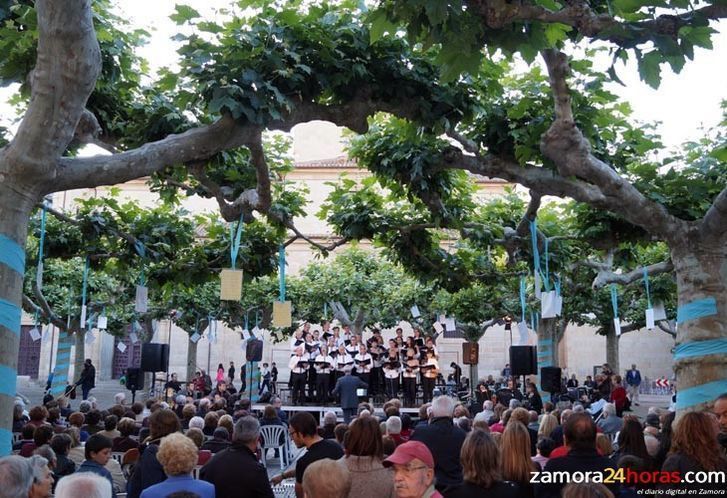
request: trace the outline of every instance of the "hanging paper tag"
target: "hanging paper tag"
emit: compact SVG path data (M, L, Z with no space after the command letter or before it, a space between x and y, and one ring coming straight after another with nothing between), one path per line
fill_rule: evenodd
M457 331L456 330L455 318L449 317L445 319L445 330L451 332Z
M243 340L247 340L250 339L250 331L246 329L243 329L242 332Z
M117 344L117 348L121 353L125 353L127 349L126 343L120 342Z
M292 305L291 301L275 301L273 304L273 321L272 319L273 326L281 328L286 327L290 327L292 324Z
M80 323L81 329L85 329L86 327L86 320L87 308L84 304L81 307L81 314Z
M613 319L614 327L616 334L616 336L620 336L621 334L621 329L620 318L617 317Z
M664 304L663 302L656 302L658 303L654 303L653 309L654 313L654 321L656 322L664 320L667 320Z
M438 334L443 332L444 329L441 323L437 321L438 322L434 322L433 327Z
M135 311L139 313L146 313L148 310L148 288L137 284L136 288Z
M555 291L549 291L541 293L541 315L543 319L550 318L554 318L556 315L556 302L557 296Z
M524 321L522 321L517 324L520 337L519 345L527 345L529 340L529 332L527 327L527 323Z
M97 324L97 328L100 329L106 329L108 324L107 321L108 320L106 316L102 315L98 317Z
M535 295L536 299L541 299L542 291L542 284L539 271L535 271L534 278L534 287Z
M139 341L138 336L135 332L131 332L129 335L130 342L133 344L135 344Z
M190 341L193 343L197 343L201 337L199 333L195 332L190 337Z
M41 335L37 327L33 327L33 328L29 330L29 334L33 342L34 342L38 341L41 337Z
M645 314L646 328L650 330L654 329L655 327L654 313L654 309L650 308L645 310Z
M561 295L557 295L556 297L555 304L555 310L556 316L561 316L562 312L563 299Z
M52 333L51 332L51 326L49 326L46 330L46 331L43 335L43 344L48 344L48 343L51 338Z
M233 301L240 301L242 294L243 272L242 270L227 269L223 269L220 274L220 300Z
M247 343L248 342L247 340L243 340L241 343L241 349L244 351L246 351Z
M257 325L252 329L251 334L251 338L253 338L257 336L258 334L262 333L262 331Z
M421 316L420 311L417 305L416 304L411 307L411 314L414 319L418 318Z
M91 344L93 343L95 339L95 334L94 336L93 332L86 332L85 337L85 343L87 344Z
M446 320L446 315L442 314L441 313L438 317L438 322L442 324L444 324Z

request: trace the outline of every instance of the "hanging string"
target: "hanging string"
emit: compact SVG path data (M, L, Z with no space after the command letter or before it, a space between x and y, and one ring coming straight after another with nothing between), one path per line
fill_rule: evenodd
M547 287L547 283L549 280L549 240L546 236L545 239L544 246L545 268L545 275L546 289Z
M87 256L85 260L85 264L83 276L82 289L82 314L83 316L83 311L86 307L87 291L88 277L90 261L90 258ZM85 328L85 323L81 323L81 328ZM83 318L85 319L85 315Z
M46 224L47 208L45 202L42 205L41 218L40 237L39 242L38 261L36 273L36 280L38 288L42 290L42 285L44 249L44 242L46 234Z
M559 276L557 275L555 275L555 280L554 287L556 292L556 296L560 296L561 294L561 280Z
M540 258L538 246L537 235L537 219L530 221L530 227L532 247L533 261L533 267L535 272L540 272Z
M537 331L537 319L535 311L530 313L531 321L531 328L533 331Z
M262 310L258 309L257 311L256 309L256 316L255 323L256 321L256 326L258 329L261 321Z
M652 305L650 293L650 285L647 267L643 267L643 279L646 292L647 302L647 308L651 309Z
M613 313L614 318L618 318L618 300L617 289L616 284L611 284L610 288Z
M244 318L244 330L248 330L249 332L249 312L246 312Z
M520 281L520 287L519 291L520 295L521 313L521 322L526 322L526 281L525 276L521 276Z
M327 302L324 302L324 320L328 319L327 318Z
M236 263L238 256L241 244L241 235L242 237L244 223L243 224L242 214L239 221L238 220L236 231L231 224L230 229L230 237L231 243L230 247L231 267L232 269L236 269Z
M284 303L286 295L285 268L285 246L282 244L280 244L279 249L279 301Z

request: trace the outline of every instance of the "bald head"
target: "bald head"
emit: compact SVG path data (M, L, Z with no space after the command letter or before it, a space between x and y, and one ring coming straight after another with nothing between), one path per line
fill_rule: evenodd
M572 450L595 450L596 446L596 436L597 432L595 423L590 415L586 413L573 413L568 418L564 425L563 431L565 444Z

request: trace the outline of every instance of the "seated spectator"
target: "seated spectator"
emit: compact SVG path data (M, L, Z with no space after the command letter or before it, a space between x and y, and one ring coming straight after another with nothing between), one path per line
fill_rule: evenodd
M644 439L648 454L653 459L657 458L660 448L660 417L656 414L648 414L645 420L644 435Z
M54 450L56 457L56 464L53 470L55 480L58 482L60 478L74 473L76 469L76 466L74 462L68 458L68 454L71 444L71 437L65 433L53 435L50 444L51 448Z
M227 414L222 414L219 419L218 424L218 428L223 428L227 429L229 435L233 434L234 428L234 421L231 415Z
M230 443L230 435L225 427L219 427L214 431L212 439L205 441L202 445L200 449L209 451L213 454L218 452L229 447Z
M339 462L329 459L324 459L313 462L309 465L304 473L302 486L304 498L315 498L319 497L334 498L346 498L350 496L349 491L351 488L351 476L349 470Z
M69 453L68 451L68 456L71 461L73 461L77 468L85 459L85 452L83 447L80 441L79 435L79 431L77 427L70 427L66 430L66 434L68 434L71 439L71 443Z
M343 447L345 435L348 430L348 424L340 423L336 425L334 430L335 438L336 442L342 447Z
M460 457L463 468L463 484L445 492L446 498L478 498L482 497L519 498L518 488L513 482L503 481L500 469L500 453L497 444L489 434L475 429L467 437L463 445Z
M34 481L33 473L28 459L15 455L0 458L0 490L2 490L2 496L10 498L23 498L28 497Z
M623 421L623 428L618 432L617 443L617 449L611 457L612 462L614 466L623 455L632 455L642 459L649 470L652 470L653 462L646 448L644 437L641 425L637 419L633 416L626 416Z
M385 458L391 455L395 450L397 445L393 439L389 436L382 436L383 448L384 459Z
M397 447L393 454L383 461L384 467L393 468L394 472L394 480L397 496L401 497L422 498L442 498L441 494L434 488L435 476L435 465L434 458L428 447L420 441L409 441Z
M165 437L160 444L157 454L157 458L168 478L164 481L146 488L141 494L141 498L166 498L169 494L179 491L185 491L197 494L201 498L215 498L215 487L208 482L201 480L195 480L192 475L192 471L197 464L198 456L197 448L190 439L179 433L173 433Z
M185 430L189 428L189 424L191 420L196 414L196 407L191 403L186 403L182 409L181 424L182 429Z
M60 420L61 416L60 409L56 406L49 409L47 422L53 429L55 433L63 432L67 426Z
M218 425L219 417L216 412L209 411L204 417L204 424L202 430L205 436L211 437Z
M334 411L328 411L324 413L323 425L319 431L319 435L324 439L335 439L335 435L334 431L337 423L337 417ZM261 425L264 425L261 420ZM267 406L266 411L267 413Z
M620 431L624 421L616 414L616 406L612 403L605 403L603 410L603 417L598 421L597 426L607 435L615 434Z
M112 451L117 452L125 452L131 449L139 447L139 442L131 437L136 429L136 424L134 420L125 416L118 422L117 429L120 435L112 440Z
M33 449L35 449L35 446L33 438L35 430L35 426L31 425L25 425L21 430L21 439L12 445L12 451L22 451L22 448L27 444L31 444ZM32 450L29 452L32 453Z
M544 438L550 438L550 435L553 431L558 425L558 420L552 413L547 413L542 416L537 430L537 440Z
M557 458L550 458L543 470L547 472L605 472L607 468L614 469L608 472L615 472L615 465L606 457L600 456L596 449L596 426L591 416L586 413L574 413L569 415L563 427L563 437L569 452L564 456ZM538 498L559 498L563 487L563 483L548 483L546 484L536 484L536 494ZM618 493L618 486L614 482L609 488L614 493Z
M386 427L386 434L392 438L397 446L405 442L406 442L401 436L401 418L398 416L391 416L385 421Z
M493 409L494 405L492 401L488 399L483 402L483 410L476 415L481 415L481 419L482 417L488 424L492 423L495 417L495 413Z
M33 455L28 460L28 461L33 478L31 487L28 494L28 498L50 498L52 495L52 488L54 481L51 469L49 467L49 463L47 459L41 456Z
M86 460L78 467L78 472L91 472L107 479L112 487L112 496L116 498L116 493L113 489L114 485L112 475L105 467L111 457L111 450L112 444L111 440L104 436L97 434L93 434L86 443L84 450Z
M117 431L118 417L114 415L109 415L104 418L104 430L98 432L98 433L107 437L113 441L116 438L121 436L120 431Z
M200 479L213 484L216 498L274 497L265 468L259 463L255 452L257 448L260 435L260 426L257 419L250 416L241 418L236 422L230 447L216 454L200 471Z
M403 441L407 441L410 439L412 432L412 421L411 416L407 413L402 413L400 416L402 424L400 436Z
M200 428L189 428L185 433L185 436L191 439L195 444L199 448L201 448L205 441L205 437Z
M515 413L522 408L516 408L502 435L501 452L501 472L504 479L516 483L521 497L526 498L534 496L534 489L531 483L531 472L542 470L540 466L531 459L531 452L530 433L525 425L515 418Z
M536 445L537 451L537 455L530 458L542 468L546 465L550 457L551 453L555 447L555 442L551 439L547 437L543 437L538 441Z
M48 413L47 409L43 406L34 406L29 412L29 420L28 424L36 428L40 426L45 424L48 417Z
M260 426L271 425L276 425L285 426L285 425L278 415L277 410L271 405L266 405L263 412L263 416L260 420Z
M29 420L29 419L24 413L24 405L20 402L16 401L14 405L13 414L13 419L12 432L16 433L20 433Z
M60 481L56 487L54 498L112 498L112 490L109 485L108 480L96 474L88 472L77 473L67 477Z
M89 435L83 428L85 420L84 414L80 412L74 412L66 419L70 427L77 427L79 431L79 436L80 442L84 442L88 439Z
M96 433L104 430L104 428L101 424L101 420L102 418L101 413L97 410L91 410L85 414L85 424L80 430L85 431L90 435L92 435Z
M600 455L608 457L613 454L613 445L610 438L606 434L600 433L597 434L596 443L597 450Z
M53 436L53 429L48 425L40 425L42 426L37 426L33 432L33 442L31 443L24 444L20 451L19 455L25 457L31 456L35 450L46 444L48 444Z
M632 455L627 455L619 458L618 465L619 469L624 469L638 474L642 472L647 472L648 470L644 462L639 458ZM643 484L639 485L636 483L623 482L620 489L619 498L638 498L639 496L643 496L645 487Z
M483 416L481 411L477 414L476 414L473 420L472 427L473 430L481 430L487 433L490 433L490 427L486 420L486 416Z
M201 431L203 430L205 426L205 419L199 416L194 416L189 422L188 427L189 429L196 428L200 430Z
M45 458L47 461L48 468L52 471L50 472L53 473L57 463L57 459L55 453L48 443L39 447L33 452L33 456L39 456Z
M614 498L614 494L606 485L599 483L571 483L566 485L563 491L562 498Z

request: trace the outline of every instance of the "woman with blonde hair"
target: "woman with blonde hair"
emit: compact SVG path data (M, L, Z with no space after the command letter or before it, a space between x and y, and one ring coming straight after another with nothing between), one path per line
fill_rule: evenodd
M537 434L538 441L539 440L545 437L549 437L552 432L558 425L558 419L552 414L549 413L542 416L538 429Z
M480 430L473 430L466 438L461 450L460 459L463 469L463 484L446 493L446 498L485 498L489 497L506 498L516 498L520 496L517 485L511 482L503 481L500 469L500 451L493 437L489 434Z
M351 487L347 498L366 498L374 496L378 498L395 498L394 475L392 471L383 466L383 436L377 419L371 416L360 416L352 421L344 438L344 445L345 455L341 461L351 474Z
M540 470L540 466L531 460L530 439L529 432L523 424L514 421L507 424L501 439L501 472L504 479L515 482L519 486L520 490L519 496L523 498L530 498L534 497L534 488L530 482L531 478L531 472Z
M161 442L156 456L164 471L167 476L166 480L145 489L141 494L141 498L163 498L178 491L185 491L195 493L201 498L215 498L215 488L213 484L202 480L196 480L192 475L192 471L197 464L198 452L196 445L191 440L180 433L174 433L165 437Z
M608 457L613 453L613 446L611 440L607 435L602 433L598 433L596 437L596 448L599 453L603 456Z

